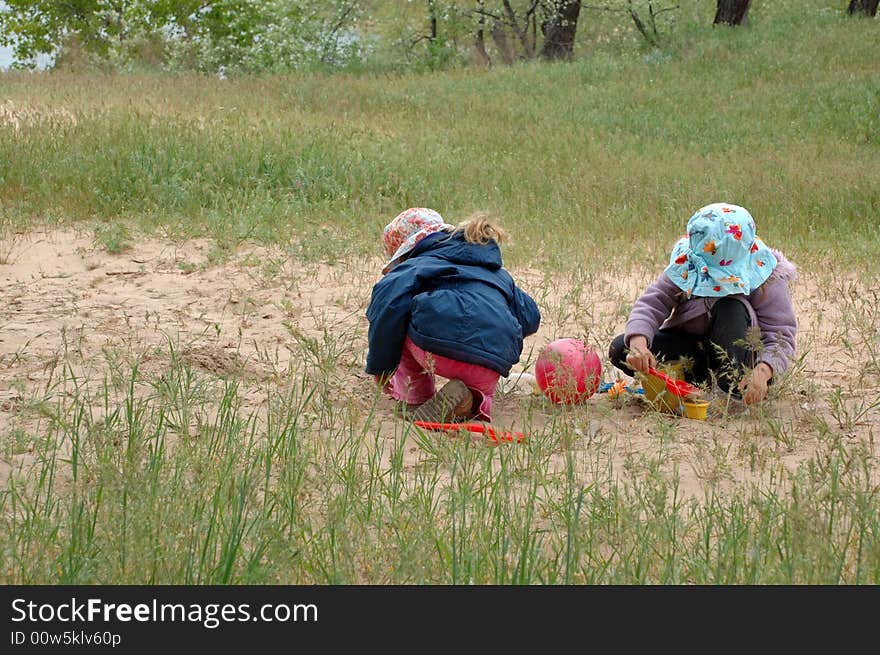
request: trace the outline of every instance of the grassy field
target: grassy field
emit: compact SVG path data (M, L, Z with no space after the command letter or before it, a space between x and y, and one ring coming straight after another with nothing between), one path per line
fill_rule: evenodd
M880 583L880 469L875 441L880 403L880 322L876 310L880 253L880 21L852 20L808 2L810 11L766 20L759 11L748 30L708 29L684 23L664 51L649 52L636 43L587 51L575 63L422 74L328 74L257 78L0 74L0 272L12 280L21 249L34 234L75 234L102 263L126 261L136 276L141 244L165 243L185 253L194 239L204 250L173 262L179 274L225 277L232 298L245 278L259 281L234 300L236 324L207 323L202 331L140 339L152 319L127 312L117 334L76 311L86 294L58 307L57 343L40 351L30 339L12 348L13 306L0 317L2 392L0 442L5 484L0 497L1 581L18 583ZM694 209L721 199L749 207L764 238L799 263L804 290L797 296L803 357L769 404L746 419L725 415L693 437L686 421L649 413L641 447L620 450L631 425L603 403L557 411L533 400L508 399L531 441L516 447L489 448L423 433L394 419L361 372L365 345L362 312L377 271L380 228L409 205L436 207L452 223L479 209L495 212L514 237L504 260L541 300L545 336L577 333L599 343L619 328L638 285L655 275ZM222 366L195 357L195 344L229 337L240 359ZM250 337L248 326L270 311L279 325L272 345ZM33 285L55 283L59 299L73 269L34 276ZM303 313L304 299L335 288L321 315ZM684 466L695 472L700 485L683 490ZM822 374L833 366L848 372L845 382Z
M328 247L314 256L367 250L377 229L400 208L422 203L458 220L477 208L497 211L521 243L510 254L517 262L590 265L594 235L610 242L607 253L637 242L640 253L661 256L694 209L718 198L733 198L751 210L768 240L800 253L817 252L816 241L856 251L858 258L873 261L877 224L865 219L875 213L880 193L869 171L876 170L880 104L876 61L877 21L853 21L839 15L815 14L744 30L702 30L682 35L677 49L655 55L638 49L584 56L576 65L537 65L432 75L319 76L226 80L188 77L4 76L0 79L6 126L0 146L3 222L26 225L78 220L113 222L124 220L177 237L209 233L225 245L245 238L298 243L308 250L320 234ZM544 251L529 246L539 240Z

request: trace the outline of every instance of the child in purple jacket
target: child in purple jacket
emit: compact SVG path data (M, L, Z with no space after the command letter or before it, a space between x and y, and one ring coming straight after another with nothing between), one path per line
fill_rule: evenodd
M676 243L668 266L635 303L625 327L625 333L616 337L610 346L609 357L614 365L629 375L637 371L644 373L660 359L667 361L685 359L693 363L688 378L698 383L715 378L722 390L742 399L746 405L765 400L769 383L787 369L794 356L797 324L787 284L796 277L795 266L778 251L769 249L756 235L755 223L748 211L736 205L717 203L701 208L688 221L687 234Z

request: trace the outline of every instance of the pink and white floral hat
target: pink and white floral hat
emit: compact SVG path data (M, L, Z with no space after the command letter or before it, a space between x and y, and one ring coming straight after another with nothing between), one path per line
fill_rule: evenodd
M390 258L381 272L386 273L403 257L415 248L420 241L429 235L437 232L455 230L454 226L445 223L441 215L434 210L427 208L409 208L398 215L384 228L383 237L384 253Z

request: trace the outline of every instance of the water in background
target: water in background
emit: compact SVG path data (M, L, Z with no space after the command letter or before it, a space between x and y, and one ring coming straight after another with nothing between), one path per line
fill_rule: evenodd
M4 46L0 46L0 69L5 69L9 67L13 62L13 53L11 48Z
M0 70L7 70L15 61L13 48L0 45ZM52 61L52 58L48 56L39 56L36 63L38 69L43 70L50 66ZM6 3L0 0L0 13L6 9Z
M14 59L12 49L5 46L0 46L0 69L6 69L13 63ZM6 8L5 2L0 1L0 11L4 11Z
M15 61L13 49L10 47L0 46L0 70L8 70L9 68ZM50 66L52 62L52 57L45 55L37 56L36 65L37 70L44 70Z

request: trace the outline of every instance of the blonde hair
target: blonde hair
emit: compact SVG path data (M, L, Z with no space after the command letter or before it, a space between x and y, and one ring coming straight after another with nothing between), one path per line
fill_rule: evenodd
M491 219L490 215L486 212L477 212L456 227L452 234L463 233L466 242L474 244L484 245L493 240L500 244L507 239L507 235L505 231Z

